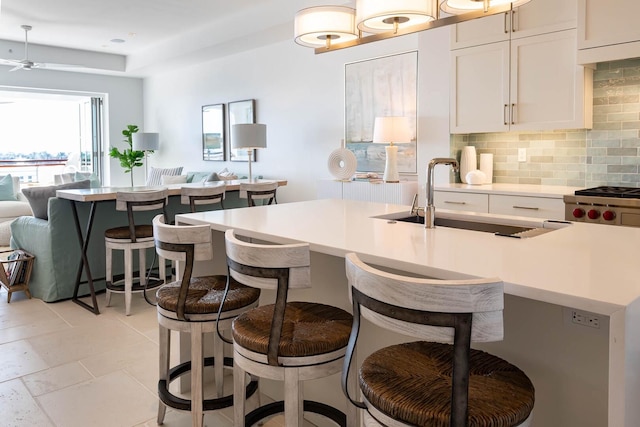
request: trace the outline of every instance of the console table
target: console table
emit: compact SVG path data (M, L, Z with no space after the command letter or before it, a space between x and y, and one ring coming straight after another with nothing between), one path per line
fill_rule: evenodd
M418 181L402 181L398 183L371 182L363 181L350 181L322 180L318 182L317 191L317 199L333 198L396 204L405 205L411 205L414 195L418 193Z

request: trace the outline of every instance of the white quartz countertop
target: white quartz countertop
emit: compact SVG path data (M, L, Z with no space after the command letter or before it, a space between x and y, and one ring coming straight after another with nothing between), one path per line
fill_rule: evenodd
M356 252L369 262L404 271L440 278L473 276L480 277L500 277L505 283L505 292L517 296L608 315L629 305L640 296L640 228L620 227L594 224L572 223L565 227L531 238L509 238L488 233L441 227L427 229L418 224L390 221L371 217L408 212L409 206L330 199L248 208L224 210L178 215L177 222L194 224L207 223L220 232L233 227L248 236L278 243L309 242L312 250L336 256L343 256L349 252ZM541 225L542 220L506 216L514 222L525 222L531 226ZM500 216L485 214L466 214L441 210L441 216L475 215L496 219Z
M561 198L565 195L569 194L573 195L576 190L584 189L581 187L576 187L526 184L505 184L499 183L475 185L456 183L435 185L435 190L477 193L498 194L520 196L555 198Z

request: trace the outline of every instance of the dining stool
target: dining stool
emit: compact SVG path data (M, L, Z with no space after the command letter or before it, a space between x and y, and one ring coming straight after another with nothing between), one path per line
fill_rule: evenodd
M127 317L130 313L132 294L143 292L157 288L166 280L166 274L163 259L159 258L159 280L147 284L146 271L146 248L154 248L153 230L150 218L146 224L136 223L134 217L134 212L153 211L161 211L166 217L167 191L163 190L116 192L116 211L127 211L128 225L107 229L104 234L105 238L106 256L106 306L110 305L112 293L125 293L125 310ZM124 254L124 286L121 280L114 282L113 277L113 250L122 250ZM138 281L134 284L133 273L133 250L138 250L139 266Z
M159 403L157 424L163 423L167 406L179 410L191 412L193 427L203 425L204 412L219 409L233 405L234 394L223 396L224 374L223 367L233 367L233 359L224 355L223 343L216 331L217 326L222 333L231 329L231 322L237 315L257 306L261 290L245 286L232 279L228 284L226 275L214 275L199 277L192 277L194 261L211 261L213 257L211 230L208 225L196 226L179 226L166 224L162 215L157 215L153 221L156 250L160 256L183 264L183 272L177 281L166 284L157 290L157 313L159 328L159 378L158 385ZM171 331L188 332L190 339L191 359L170 368ZM171 381L190 373L191 389L190 400L172 394L169 389ZM216 391L216 398L204 399L203 366L213 366ZM204 357L203 336L206 332L213 335L213 357ZM256 379L247 384L245 397L251 396L259 387ZM228 285L224 309L220 311L222 298Z
M219 203L221 208L224 209L224 202L226 186L225 182L216 182L214 183L208 183L202 186L185 186L181 188L181 204L190 206L190 212L196 212L196 205L206 205Z
M232 229L225 232L229 284L232 277L243 284L261 289L276 290L275 303L257 307L238 316L232 323L232 332L234 355L234 427L251 426L272 415L284 412L285 427L303 426L303 412L307 411L325 416L340 426L354 426L355 422L338 409L319 402L304 400L301 381L327 377L341 371L353 319L351 314L339 308L319 303L307 302L287 302L288 289L310 288L310 253L308 243L278 245L249 243L238 238ZM244 393L246 378L245 372L260 377L284 382L284 401L270 403L259 407L246 415Z
M247 198L248 206L251 207L259 205L255 202L259 201L263 205L277 204L276 193L279 184L275 181L273 182L263 182L241 183L239 189L239 198Z
M365 426L380 426L505 427L530 425L535 395L533 384L523 371L504 360L488 353L470 348L471 342L487 342L503 340L503 283L498 279L444 280L410 277L390 273L374 268L360 260L355 253L346 254L346 269L354 315L354 321L342 378L342 389L354 406L363 409L363 418ZM426 340L389 346L376 351L366 357L360 366L358 380L362 401L347 391L348 373L354 360L352 353L357 345L361 322L363 318L384 329Z

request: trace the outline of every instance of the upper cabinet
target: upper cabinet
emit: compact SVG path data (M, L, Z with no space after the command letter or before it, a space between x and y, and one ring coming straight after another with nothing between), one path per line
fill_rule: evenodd
M504 14L494 15L469 21L452 26L451 33L451 49L456 49L519 38L576 28L577 21L576 16L576 0L535 0Z
M640 25L638 25L638 16L640 16L640 0L578 0L578 62L584 64L640 57Z
M468 47L451 49L451 70L450 133L466 133L590 128L592 124L592 70L577 65L576 20L576 1L535 0L510 12L507 16L497 15L459 24L452 31L455 48L464 45ZM498 22L497 16L502 18L503 32L508 28L506 39L498 42L498 33L492 24Z

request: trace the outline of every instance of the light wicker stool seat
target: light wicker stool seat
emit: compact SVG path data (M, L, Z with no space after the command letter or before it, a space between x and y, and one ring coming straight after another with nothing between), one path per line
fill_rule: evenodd
M233 405L233 395L223 396L223 367L233 367L233 358L224 358L223 343L218 337L217 326L221 332L231 330L231 322L238 314L257 306L261 290L245 286L232 279L228 285L226 275L216 275L197 277L192 276L194 262L209 260L213 258L210 226L178 226L165 224L162 216L157 216L153 222L157 253L168 259L184 263L184 271L177 281L166 284L156 291L157 302L160 349L158 392L160 398L157 423L163 424L166 406L179 410L192 412L192 426L202 426L204 412L219 409ZM191 341L191 359L170 368L170 334L171 330L188 333ZM172 381L189 373L191 377L191 399L183 398L172 393L169 388ZM204 400L203 371L204 366L213 366L217 397ZM203 349L203 333L214 333L214 357L204 357ZM250 396L257 390L257 381L250 381L245 392ZM223 310L219 313L227 285L229 289Z
M116 211L126 211L128 216L128 225L109 229L104 231L106 255L106 305L110 306L112 293L125 293L125 309L126 315L130 315L130 310L132 294L143 292L157 288L165 282L166 276L163 259L159 258L159 276L156 280L147 282L146 274L146 249L154 247L153 228L151 224L136 224L133 212L150 211L160 211L166 216L167 194L165 189L159 190L123 192L116 192ZM122 250L124 254L124 281L114 281L112 268L113 250ZM137 282L134 282L133 273L133 253L138 250L139 268L139 276Z
M308 244L275 245L249 243L237 238L232 229L225 232L229 276L249 286L276 290L276 304L260 306L240 315L233 321L232 330L234 353L234 426L251 426L272 415L284 412L285 427L303 426L303 413L307 411L323 415L341 426L355 426L355 411L344 413L328 405L304 399L301 381L326 377L340 372L348 342L353 317L344 310L324 304L308 302L286 302L289 289L310 287L310 256ZM284 382L284 401L263 405L246 415L244 402L245 372L256 376Z
M353 404L363 410L365 426L476 427L502 427L525 426L530 425L535 396L533 384L519 368L496 356L470 348L471 342L485 342L501 340L503 332L502 310L503 306L503 283L496 279L445 280L408 277L382 271L365 264L354 254L346 254L346 267L354 313L354 323L342 377L343 390ZM360 402L347 389L348 376L357 342L362 317L385 329L428 340L389 346L376 351L367 356L360 367L358 381L363 398Z

